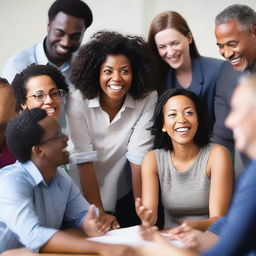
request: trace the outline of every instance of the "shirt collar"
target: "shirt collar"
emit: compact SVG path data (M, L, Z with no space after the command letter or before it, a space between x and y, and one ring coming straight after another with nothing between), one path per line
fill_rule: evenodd
M252 73L256 73L256 62L250 69L249 67L249 72Z
M125 101L122 107L124 110L127 106L129 108L133 108L134 110L135 106L135 101L130 94L127 94L125 100ZM96 97L92 99L89 99L89 102L88 107L91 108L95 108L100 107L100 103L99 96Z
M35 56L37 64L45 65L50 64L58 68L61 72L65 72L66 71L70 68L71 60L69 60L64 63L59 67L57 67L54 63L50 62L46 55L44 48L44 43L46 39L45 37L43 41L42 39L39 43L38 42L35 48Z
M46 184L41 173L34 163L32 161L28 161L24 163L18 162L17 161L18 165L19 165L28 172L34 182L34 186L36 186L40 184L42 181L45 185Z

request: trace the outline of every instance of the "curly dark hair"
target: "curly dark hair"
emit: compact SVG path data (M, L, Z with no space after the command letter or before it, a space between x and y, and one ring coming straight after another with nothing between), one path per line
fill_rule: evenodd
M196 134L194 138L194 143L200 147L202 147L208 144L210 140L209 137L209 129L207 121L205 117L204 110L202 107L200 99L196 94L190 91L183 89L170 89L163 93L160 97L157 103L152 120L153 124L151 128L151 134L155 136L154 141L154 149L160 149L162 148L168 150L173 150L173 146L172 141L168 134L162 131L164 120L163 109L167 101L172 97L179 95L183 95L189 98L194 103L196 110L198 118L198 124L199 122L198 128Z
M106 31L100 31L93 35L90 42L81 47L76 58L75 59L72 68L70 80L74 85L82 94L86 98L91 99L97 96L101 90L99 80L100 67L105 61L108 55L115 55L120 54L125 56L130 60L133 75L132 84L129 92L134 99L141 99L152 90L152 81L151 77L152 73L151 68L151 60L146 42L141 37L133 36L124 36L116 32Z
M12 83L12 85L16 99L16 110L18 111L22 110L22 109L21 105L25 103L26 101L27 92L26 85L28 81L31 77L34 77L44 75L48 76L53 80L56 85L58 89L62 89L67 95L68 91L68 86L66 82L65 78L62 74L58 69L51 65L40 65L32 64L26 68L20 73L16 74L14 79Z
M60 11L66 14L74 17L83 19L85 23L85 27L87 28L92 24L93 18L92 12L88 5L84 2L80 0L56 0L51 6L48 12L48 16L50 23Z
M47 117L46 111L38 108L33 108L33 109L25 111L11 120L8 124L6 130L6 139L8 147L15 156L17 160L21 162L25 162L31 159L31 150L34 145L38 145L42 138L45 133L44 129L40 126L38 122Z

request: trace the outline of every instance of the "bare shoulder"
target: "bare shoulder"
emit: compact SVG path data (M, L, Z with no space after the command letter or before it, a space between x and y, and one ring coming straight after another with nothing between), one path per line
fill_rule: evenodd
M157 164L155 155L154 150L150 150L152 151L147 152L144 157L143 159L142 166L143 167L145 167L147 169L156 170L157 168Z
M143 159L143 163L146 162L156 162L156 158L155 155L154 150L150 150L152 151L147 152L144 157Z
M211 156L216 157L231 157L231 154L229 150L225 147L219 144L214 144L212 148L211 155Z
M219 144L214 144L212 148L212 153L215 154L224 154L231 155L230 151L225 147Z
M222 170L225 166L225 170L228 166L229 169L232 165L232 157L230 152L227 148L223 146L218 144L214 144L209 158L209 167L212 168L214 167L218 169L221 168Z

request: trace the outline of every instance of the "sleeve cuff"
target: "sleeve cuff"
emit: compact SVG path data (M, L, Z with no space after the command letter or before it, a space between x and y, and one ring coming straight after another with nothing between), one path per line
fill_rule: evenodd
M93 151L89 152L75 153L71 154L70 159L73 163L78 164L88 162L94 162L98 160L98 153L96 151Z
M126 153L126 159L127 157L128 161L134 164L140 165L142 164L142 160L145 154L137 154L129 152Z
M33 242L33 239L30 244L26 245L26 246L34 252L39 252L40 248L44 245L50 240L53 235L59 231L58 229L42 228L41 227L40 234L40 240L37 236L36 238ZM34 241L37 239L38 239L38 241Z

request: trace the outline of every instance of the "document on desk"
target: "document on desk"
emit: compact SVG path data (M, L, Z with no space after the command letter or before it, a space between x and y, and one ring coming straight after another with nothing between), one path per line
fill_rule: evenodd
M107 232L105 235L97 237L88 238L88 240L105 243L114 244L124 244L136 246L141 246L154 245L154 243L153 242L149 242L142 239L139 232L139 226L132 226L134 227L122 228L118 229ZM182 243L178 241L170 241L174 246L178 247L182 247ZM166 236L166 234L162 233L160 233L164 236Z

